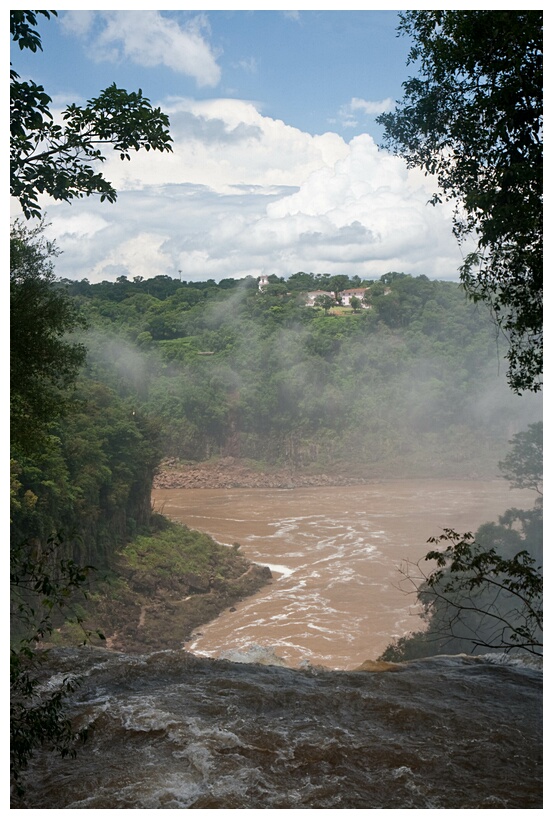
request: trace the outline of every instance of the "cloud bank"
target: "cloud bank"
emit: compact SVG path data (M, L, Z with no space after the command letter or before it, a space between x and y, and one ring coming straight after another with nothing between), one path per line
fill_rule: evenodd
M259 275L265 269L283 276L302 270L323 274L345 273L374 279L391 270L455 280L461 257L451 233L451 212L447 206L433 208L428 202L434 187L421 172L409 170L402 160L378 149L372 138L365 133L347 142L334 132L313 136L262 114L253 102L223 98L200 101L176 98L160 103L170 116L174 154L140 153L124 164L113 155L103 164L103 171L119 192L117 204L107 205L93 198L72 204L47 204L49 229L63 252L56 265L58 275L99 281L120 275L149 277L163 273L190 281Z

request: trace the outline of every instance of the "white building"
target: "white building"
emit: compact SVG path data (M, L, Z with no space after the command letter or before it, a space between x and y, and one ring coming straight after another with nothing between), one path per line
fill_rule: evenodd
M368 306L362 302L364 295L367 288L362 287L360 288L354 288L341 291L340 295L342 302L342 306L350 306L351 300L354 296L358 298L362 303L361 307L367 310Z
M307 294L306 306L315 306L315 299L319 296L327 295L334 299L334 293L327 291L317 290L315 291L309 291Z

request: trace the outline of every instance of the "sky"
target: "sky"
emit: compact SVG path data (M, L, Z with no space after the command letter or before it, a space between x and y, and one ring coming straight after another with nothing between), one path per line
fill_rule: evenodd
M44 50L35 54L12 47L11 60L20 77L43 84L58 114L70 103L82 104L113 83L130 91L138 89L170 116L173 154L137 152L128 163L109 150L101 171L119 192L115 205L91 197L64 204L41 198L49 234L61 251L55 266L57 276L94 282L126 277L169 275L189 282L274 274L285 277L298 271L376 279L390 270L456 281L462 257L451 231L451 205L434 207L427 203L436 188L434 181L378 146L383 133L375 118L402 97L402 83L415 69L406 65L410 42L397 34L397 11L284 11L144 10L94 11L68 10L38 24Z

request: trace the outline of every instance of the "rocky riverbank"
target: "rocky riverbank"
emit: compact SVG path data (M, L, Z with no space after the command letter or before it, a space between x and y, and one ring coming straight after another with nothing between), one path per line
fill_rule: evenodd
M154 480L154 489L187 489L208 488L212 489L231 488L296 488L326 486L343 486L366 482L363 478L349 474L306 474L287 469L274 469L260 470L250 462L232 457L226 457L217 460L190 464L183 464L174 459L167 459L161 463L159 471Z

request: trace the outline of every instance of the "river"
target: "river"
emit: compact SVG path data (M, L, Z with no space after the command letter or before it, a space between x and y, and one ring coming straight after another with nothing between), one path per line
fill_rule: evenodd
M400 561L415 560L427 551L426 538L446 525L470 530L515 504L525 505L533 499L525 493L509 493L504 482L400 481L354 487L292 490L159 490L154 493L156 508L227 543L239 541L247 557L273 566L275 582L201 630L187 651L163 651L142 656L92 648L53 649L43 670L43 690L55 692L63 680L81 678L67 704L73 727L90 731L75 760L40 748L22 776L23 794L13 798L12 809L512 809L542 809L542 670L534 664L500 657L435 657L392 666L374 673L319 668L317 663L344 670L380 653L390 639L420 624L411 603L398 588ZM275 654L299 669L211 658L228 650L236 659L272 659Z
M270 567L274 576L273 583L200 629L185 648L199 655L232 659L258 659L272 653L294 668L306 663L337 669L354 669L367 659L376 659L393 639L422 627L412 584L400 574L407 563L416 564L430 548L426 540L448 526L460 532L473 531L482 523L493 520L511 506L531 507L535 499L531 492L510 490L506 481L428 480L380 481L361 486L281 489L160 489L153 492L154 507L172 519L206 532L222 543L240 542L243 554L253 561Z

